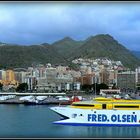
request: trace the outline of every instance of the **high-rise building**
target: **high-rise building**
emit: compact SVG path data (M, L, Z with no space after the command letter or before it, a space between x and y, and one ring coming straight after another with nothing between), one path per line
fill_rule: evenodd
M13 70L7 70L6 73L6 81L14 81L15 79L15 75Z
M138 67L138 69L137 67L135 71L136 73L135 77L136 75L136 86L139 90L140 88L140 67Z
M109 70L109 80L108 78L109 82L108 85L111 89L114 84L116 85L117 83L117 70Z
M4 70L0 70L0 80L5 81L6 79L6 71Z
M31 77L25 77L25 84L26 82L28 86L28 90L32 90L30 91L35 90L37 83L37 81L35 77L29 76Z
M103 84L109 85L109 73L106 69L102 69L104 70L100 71L99 75L99 79L100 83L105 83Z
M93 80L95 76L95 74L86 74L84 75L80 76L82 77L77 77L75 81L78 82L82 83L80 84L83 85L90 85L94 84L94 80Z
M19 82L20 83L24 83L25 81L25 79L27 72L21 71L19 72L15 72L15 80Z
M121 89L135 89L136 85L135 74L135 72L131 71L124 71L126 72L121 72L117 74L117 86Z

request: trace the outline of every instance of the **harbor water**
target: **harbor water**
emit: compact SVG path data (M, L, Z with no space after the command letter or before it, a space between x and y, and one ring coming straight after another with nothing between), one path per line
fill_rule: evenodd
M0 104L0 138L140 138L140 127L115 127L103 126L105 127L97 126L76 126L53 124L54 121L60 120L61 117L57 114L48 108L51 105L31 105L17 104L13 105L5 104Z

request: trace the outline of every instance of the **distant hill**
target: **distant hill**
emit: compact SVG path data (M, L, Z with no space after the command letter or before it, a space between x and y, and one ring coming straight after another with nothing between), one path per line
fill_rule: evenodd
M140 51L131 51L136 57L140 59Z
M66 65L76 67L71 62L72 60L80 57L83 58L93 58L93 59L102 57L106 57L112 60L120 61L124 64L123 65L132 69L136 68L136 67L140 66L140 61L136 55L136 53L134 56L134 52L132 52L127 49L111 36L107 34L100 34L95 36L91 36L86 39L82 41L77 41L69 37L66 37L51 44L45 43L38 45L23 46L19 45L8 44L0 42L0 68L14 68L21 67L21 68L25 67L25 68L30 66L34 63L37 64L41 63L42 64L46 64L46 63Z
M100 35L92 36L88 37L86 40L79 42L82 44L78 44L75 48L73 44L77 42L70 39L66 41L68 42L64 44L65 41L63 40L57 42L57 47L56 44L51 44L54 45L59 50L59 49L63 48L63 52L62 50L58 52L61 53L59 54L66 56L64 57L70 61L76 58L80 58L78 57L85 58L93 58L106 57L117 61L117 60L122 62L124 66L134 69L136 67L140 65L140 61L139 60L132 52L127 49L111 36L107 34L98 34Z
M84 41L76 41L69 37L65 37L64 39L57 41L52 44L58 53L62 55L67 59L70 57L73 52L75 52L75 50L81 46L82 44L83 46Z
M59 54L56 51L52 46L48 44L40 45L25 46L11 45L6 45L8 44L0 46L0 68L10 68L25 67L25 68L30 66L34 63L35 64L40 64L38 63L44 64L48 63L57 64L65 64L66 66L66 60Z
M78 56L86 58L92 58L103 57L107 57L113 60L117 60L122 62L124 66L126 66L131 68L138 67L136 66L140 65L140 61L127 49L117 41L111 36L107 34L108 35L100 35L94 36L87 40L78 50L79 50L79 54L77 53L73 54L76 56Z

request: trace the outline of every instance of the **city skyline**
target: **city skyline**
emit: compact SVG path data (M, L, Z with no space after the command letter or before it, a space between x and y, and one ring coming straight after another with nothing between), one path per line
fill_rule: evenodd
M140 19L139 21L140 7L140 2L75 2L71 1L65 2L59 2L55 1L53 2L0 2L0 26L1 30L0 35L0 42L16 44L23 45L29 45L45 43L52 43L59 40L64 38L64 37L68 36L75 40L84 40L90 36L94 36L98 34L109 34L112 36L120 43L130 50L135 50L140 51L139 44L140 43L139 38L140 33L139 29Z

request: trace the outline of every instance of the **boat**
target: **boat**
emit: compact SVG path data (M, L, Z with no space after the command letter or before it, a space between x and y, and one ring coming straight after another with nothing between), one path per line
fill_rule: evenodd
M53 122L55 124L71 125L94 126L140 126L140 100L132 99L119 99L103 97L102 97L93 98L93 99L89 101L82 101L74 102L70 105L62 106L58 106L50 107L50 109L58 114L63 118L60 120Z

